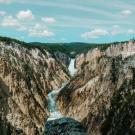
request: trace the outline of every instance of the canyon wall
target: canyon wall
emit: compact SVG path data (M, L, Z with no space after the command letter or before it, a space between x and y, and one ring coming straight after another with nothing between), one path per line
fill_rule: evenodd
M89 134L96 135L130 135L135 134L135 85L135 43L131 41L124 43L120 43L116 45L112 45L105 50L100 50L97 48L94 49L85 54L82 54L76 58L76 66L78 70L76 75L72 78L70 82L59 94L57 100L57 104L63 115L73 118L78 121L79 121L86 127Z
M18 134L25 135L42 135L44 132L44 124L47 119L49 114L47 108L47 95L50 91L54 89L58 89L65 81L69 80L69 77L66 72L65 64L61 59L61 64L57 61L55 56L44 49L40 49L35 47L30 47L21 45L18 43L14 42L0 41L0 115L0 134L3 135L11 134L18 135Z
M48 99L47 94L52 90L60 88L64 82L69 82L58 95L57 100L57 104L60 112L66 117L70 117L82 123L87 130L88 134L95 135L131 135L135 133L135 57L135 43L131 41L123 43L113 44L111 46L104 50L97 48L90 50L86 53L82 53L76 57L75 67L77 68L76 74L71 78L68 71L69 57L64 52L50 52L43 47L32 47L27 44L23 45L18 42L12 41L13 42L0 41L0 134L5 135L9 134L16 135L44 135L44 126L49 115L48 108ZM51 128L46 131L49 133ZM63 130L60 125L60 130Z

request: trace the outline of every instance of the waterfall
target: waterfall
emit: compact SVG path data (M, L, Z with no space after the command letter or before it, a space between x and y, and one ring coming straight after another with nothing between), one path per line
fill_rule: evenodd
M68 69L69 71L71 76L74 76L75 72L76 74L77 69L75 67L75 59L71 58L70 63Z
M48 121L57 119L62 118L62 114L58 111L56 103L56 99L58 94L68 83L68 82L64 83L63 83L60 89L56 90L54 90L48 94L48 109L50 113L50 118L49 116ZM75 64L75 59L71 59L70 62L68 69L70 73L70 74L72 77L75 73L76 71L75 66L74 62Z

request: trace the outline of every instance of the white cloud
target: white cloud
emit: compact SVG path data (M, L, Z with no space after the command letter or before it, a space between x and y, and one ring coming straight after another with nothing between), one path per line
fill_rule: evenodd
M52 24L56 22L56 20L54 18L50 17L42 17L41 20L49 24Z
M128 31L125 27L125 29L120 27L119 25L114 25L110 28L105 30L106 29L95 29L89 32L83 33L81 36L81 37L86 39L93 38L98 38L104 36L114 36L122 34L135 35L135 29L128 29Z
M129 34L135 34L135 30L131 29L128 29L127 34L131 35Z
M0 25L4 27L8 27L13 28L18 31L23 31L27 32L29 36L34 37L49 37L47 38L54 36L55 34L47 29L47 27L41 23L41 24L38 23L33 26L33 24L26 24L24 25L17 19L12 16L5 16L2 21Z
M123 10L122 12L121 10L121 15L124 16L128 16L132 14L132 11L130 10Z
M32 28L29 32L29 36L34 37L50 37L54 36L54 33L50 31L46 30L40 31L38 31L34 29L32 31Z
M27 27L22 25L19 25L19 28L16 30L21 31L27 31Z
M22 11L24 10L21 11L16 15L19 20L30 20L34 19L34 15L32 14L31 10L27 9L29 10Z
M33 27L33 29L40 30L46 29L48 28L44 25L39 23L36 23Z
M0 3L7 4L11 2L11 0L0 0Z
M84 33L80 36L86 39L91 38L100 38L98 37L109 35L109 32L105 30L101 29L95 29L89 32Z
M4 11L0 11L0 16L2 16L6 15L6 12Z
M118 25L113 25L113 27L110 31L109 33L112 35L116 35L121 33L120 26Z
M21 24L20 23L17 19L13 18L13 16L5 16L1 24L3 27L10 27L16 29L18 31L25 31L28 29L26 27Z
M115 35L117 35L121 33L121 31L116 29L113 30L109 33L114 36Z
M20 25L17 19L15 19L11 16L8 16L4 17L4 18L2 22L2 26L9 27L18 27Z
M54 36L54 33L48 30L47 27L41 24L37 24L39 23L35 24L36 25L32 27L28 30L29 36L34 37L50 37Z
M119 25L113 25L113 28L119 28Z

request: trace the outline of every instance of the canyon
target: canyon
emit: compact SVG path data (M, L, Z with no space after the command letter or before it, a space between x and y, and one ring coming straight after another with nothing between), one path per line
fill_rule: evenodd
M69 54L73 52L68 52L57 50L49 51L52 50L45 47L41 47L20 42L13 40L0 40L0 135L68 135L135 135L135 58L135 41L129 41L121 43L112 43L104 48L95 46L84 52L79 52L73 59Z

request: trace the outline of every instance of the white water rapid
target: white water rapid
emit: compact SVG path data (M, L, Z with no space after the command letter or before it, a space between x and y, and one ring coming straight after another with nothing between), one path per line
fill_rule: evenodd
M64 88L67 83L61 85L63 86L59 89L58 90L54 90L48 94L48 107L50 114L50 118L49 116L48 121L51 120L53 120L58 119L62 117L61 113L58 111L56 104L56 99L57 95L61 90L62 89Z
M62 84L61 88L57 90L54 90L48 94L48 107L50 114L50 118L49 116L48 121L57 119L62 118L62 114L58 111L56 104L56 99L59 92L66 86L68 82L63 84ZM75 74L76 70L74 64L75 66L74 62L75 64L75 59L71 59L70 62L68 69L70 73L71 77L72 76Z

